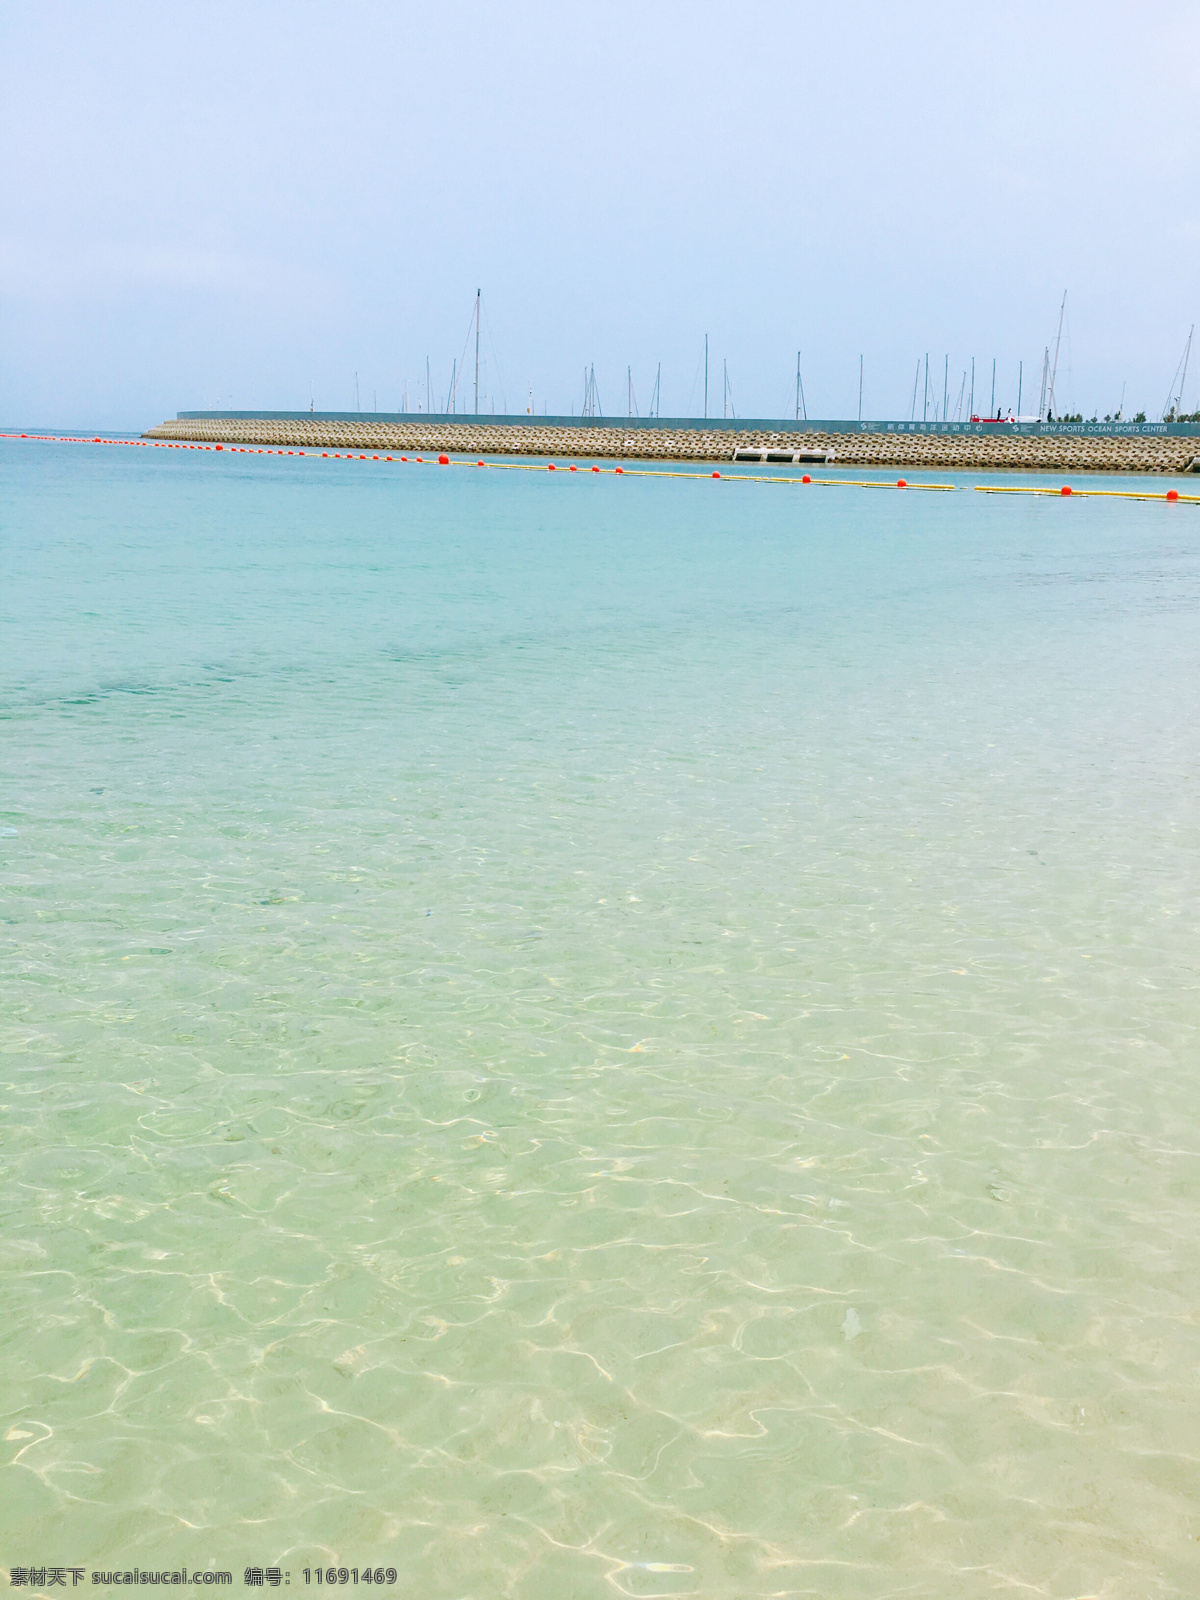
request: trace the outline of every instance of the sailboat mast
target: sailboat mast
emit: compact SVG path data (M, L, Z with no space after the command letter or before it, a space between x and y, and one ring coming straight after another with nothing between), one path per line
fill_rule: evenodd
M1172 420L1174 414L1182 409L1182 397L1185 384L1195 324L1191 328L1180 365L1176 370L1179 382L1177 391L1172 379L1172 391L1168 396L1168 400L1162 416L1163 421Z
M480 358L480 324L481 290L477 287L476 318L475 360L474 403L475 414L479 415L479 380Z
M1052 369L1050 379L1048 403L1052 413L1056 405L1055 394L1055 384L1067 295L1067 291L1065 288L1060 310L1060 318L1058 328Z
M1189 332L1189 336L1184 354L1183 371L1177 399L1177 408L1182 409L1182 396L1186 382L1187 370L1194 331L1194 323Z

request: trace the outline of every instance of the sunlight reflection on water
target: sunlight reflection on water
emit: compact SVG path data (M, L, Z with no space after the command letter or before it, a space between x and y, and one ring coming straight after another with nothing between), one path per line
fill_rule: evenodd
M355 465L12 447L4 448L4 1011L7 1462L0 1517L9 1556L161 1564L396 1565L409 1594L980 1596L1029 1585L1048 1595L1185 1593L1196 1550L1196 1088L1198 574L1194 525L1156 506L822 495L585 477L374 472Z

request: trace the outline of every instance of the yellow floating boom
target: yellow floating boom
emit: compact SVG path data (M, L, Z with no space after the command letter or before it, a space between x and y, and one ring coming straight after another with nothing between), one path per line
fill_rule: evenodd
M589 463L586 467L569 464L562 466L537 462L507 462L487 461L486 466L493 469L539 471L584 471L604 474L706 481L717 479L726 482L766 483L806 487L821 486L846 486L883 489L926 490L945 492L957 491L957 485L941 483L913 483L906 480L854 480L841 478L813 477L807 474L800 477L781 474L753 474L742 472L725 473L720 471L689 471L601 466ZM486 463L451 457L451 465L478 466Z
M1178 502L1200 504L1200 495L1183 494L1176 490L1154 493L1139 491L1121 491L1094 489L1081 489L1066 485L1056 489L1029 486L975 485L975 491L987 494L1002 494L1048 496L1057 498L1090 497L1099 497L1174 503Z

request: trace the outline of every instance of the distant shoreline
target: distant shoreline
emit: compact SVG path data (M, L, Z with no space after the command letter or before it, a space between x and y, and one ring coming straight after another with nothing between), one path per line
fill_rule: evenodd
M838 465L865 467L907 466L946 469L1015 469L1144 473L1181 473L1200 470L1200 424L901 424L723 419L472 417L369 414L186 412L145 432L149 439L321 448L380 449L502 455L728 462L736 449L760 447L830 451ZM1092 431L1106 426L1120 427L1121 433Z

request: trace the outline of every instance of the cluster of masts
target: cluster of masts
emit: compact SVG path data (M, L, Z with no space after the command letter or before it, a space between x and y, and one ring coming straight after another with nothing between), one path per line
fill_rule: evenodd
M930 378L929 353L917 361L908 421L917 421L918 388L921 392L921 422L1002 421L1034 422L1055 420L1059 415L1056 388L1064 329L1067 324L1067 293L1064 289L1053 346L1045 345L1037 413L1022 415L1023 362L1018 363L1017 411L996 408L996 359L992 363L990 402L986 416L975 411L975 358L963 370L957 400L951 416L949 357L945 356L941 400ZM459 391L473 340L473 415L481 415L480 400L482 296L478 288L461 357L453 361L448 390L438 412L443 415L456 413ZM1195 325L1190 330L1160 418L1168 423L1180 417ZM603 417L594 364L584 367L581 418ZM801 364L802 350L796 353L794 416L797 421L808 419ZM727 359L722 360L722 417L737 418ZM625 414L630 418L641 417L631 367L627 366ZM705 333L703 357L703 418L709 418L709 336ZM661 365L659 361L646 417L661 417ZM418 400L417 411L433 411L432 367L427 356L423 406ZM859 355L858 420L863 420L864 356ZM1125 389L1123 384L1120 405L1108 421L1122 421ZM406 379L401 411L410 412L409 385ZM355 409L362 410L358 376L355 372ZM527 410L532 415L534 406L531 387ZM495 414L494 397L489 408ZM508 409L502 398L502 412Z

